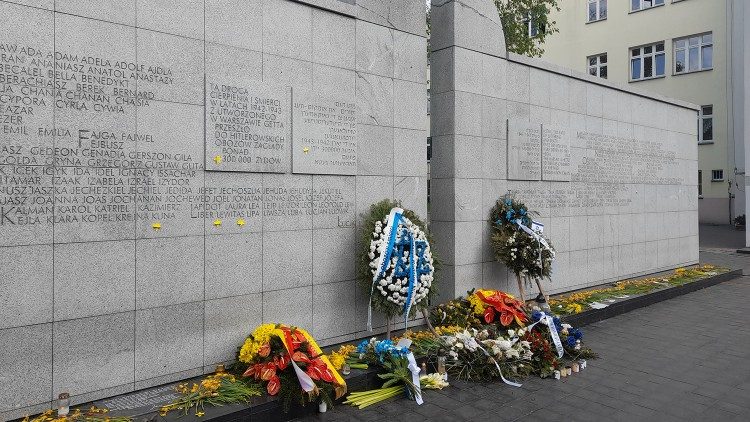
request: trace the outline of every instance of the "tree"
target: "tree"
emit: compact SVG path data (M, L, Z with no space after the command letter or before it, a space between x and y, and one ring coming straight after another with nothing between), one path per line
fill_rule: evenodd
M543 44L548 35L559 32L555 21L551 20L549 15L554 10L559 12L558 0L494 0L503 26L507 50L515 53L532 57L539 57L544 53Z

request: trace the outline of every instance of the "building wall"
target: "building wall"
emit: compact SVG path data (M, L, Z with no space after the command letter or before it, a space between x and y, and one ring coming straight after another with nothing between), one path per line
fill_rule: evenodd
M697 183L696 106L597 78L559 66L505 52L502 29L492 0L446 0L432 3L431 66L431 128L433 137L431 218L438 252L444 261L448 278L441 286L441 292L448 297L465 294L468 289L481 287L517 291L516 284L505 267L494 260L490 242L491 226L488 219L495 202L509 192L536 211L557 253L551 284L545 281L547 292L567 291L698 262L698 214ZM513 174L525 164L510 157L519 127L534 128L529 138L539 140L538 127L562 131L570 146L546 156L556 160L570 153L569 181L555 181L547 175L546 164L541 165L541 177ZM529 163L545 159L545 134L542 130L541 148L529 142Z
M280 322L307 328L324 345L365 335L367 297L355 282L357 216L382 198L395 198L421 215L426 215L426 42L424 1L326 0L236 0L59 2L55 1L0 1L0 78L0 335L1 395L0 418L10 419L45 409L60 391L68 390L76 403L199 375L234 357L236 349L255 326L263 322ZM277 173L208 171L205 166L221 166L203 151L214 130L204 122L213 107L208 86L219 79L250 87L252 96L263 89L295 105L306 98L356 104L356 169L347 175L292 171L292 148L301 149L296 128L280 154L285 167ZM33 110L19 109L30 100ZM296 114L290 107L279 115ZM116 94L113 87L131 89Z
M561 11L551 14L561 32L546 37L543 60L583 72L587 72L587 57L607 52L608 58L608 80L629 85L636 89L650 91L696 104L714 106L714 143L699 146L699 167L703 175L703 200L700 216L702 222L725 224L729 222L730 201L727 182L732 181L732 195L740 195L732 200L733 216L744 213L744 195L741 175L735 178L735 166L741 172L745 166L736 164L744 160L741 152L736 151L734 138L733 107L733 84L741 83L741 78L732 78L732 51L731 0L703 1L686 0L676 2L665 0L665 5L630 13L630 1L608 0L608 15L606 20L587 23L587 1L575 1L561 2ZM673 39L712 31L714 43L713 70L674 75ZM664 40L666 55L666 77L657 79L629 82L629 48ZM712 169L724 169L725 181L711 182Z

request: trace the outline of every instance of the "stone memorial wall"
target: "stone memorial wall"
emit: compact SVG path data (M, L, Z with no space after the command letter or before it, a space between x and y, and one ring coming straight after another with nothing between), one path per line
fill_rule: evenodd
M0 0L0 243L0 366L1 420L43 410L60 391L68 390L79 403L201 374L234 357L238 344L261 322L279 322L306 327L324 345L364 336L367 301L354 282L357 216L379 199L394 198L426 217L426 45L423 0L282 0L104 1Z
M480 287L517 291L515 278L493 258L490 242L489 213L496 200L509 192L539 213L539 218L558 253L551 282L544 285L548 292L567 291L698 262L698 233L696 105L637 91L638 84L625 86L506 52L502 28L492 0L432 0L431 67L431 117L433 154L431 164L431 218L437 249L445 265L441 292L447 299Z

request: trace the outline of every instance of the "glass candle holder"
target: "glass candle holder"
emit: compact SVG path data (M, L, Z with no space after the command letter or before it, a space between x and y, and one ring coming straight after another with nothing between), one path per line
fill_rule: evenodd
M441 374L444 380L447 379L446 362L446 357L444 356L438 356L437 361L437 370L439 374Z
M566 373L567 376L571 376L572 374L572 368L569 366L567 366L565 367Z
M58 397L58 413L57 411L58 416L67 416L70 411L70 394L67 392L61 392Z
M349 375L351 372L351 368L349 364L348 363L344 363L342 366L341 371L342 375Z
M579 364L577 362L573 362L571 366L572 372L575 373L579 372Z

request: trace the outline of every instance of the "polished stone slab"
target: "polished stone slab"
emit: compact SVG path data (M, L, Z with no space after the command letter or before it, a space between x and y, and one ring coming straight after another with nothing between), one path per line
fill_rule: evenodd
M220 171L260 172L287 173L291 166L289 155L291 140L291 88L263 83L238 77L234 78L212 76L206 78L205 136L206 140L205 166L207 170Z

